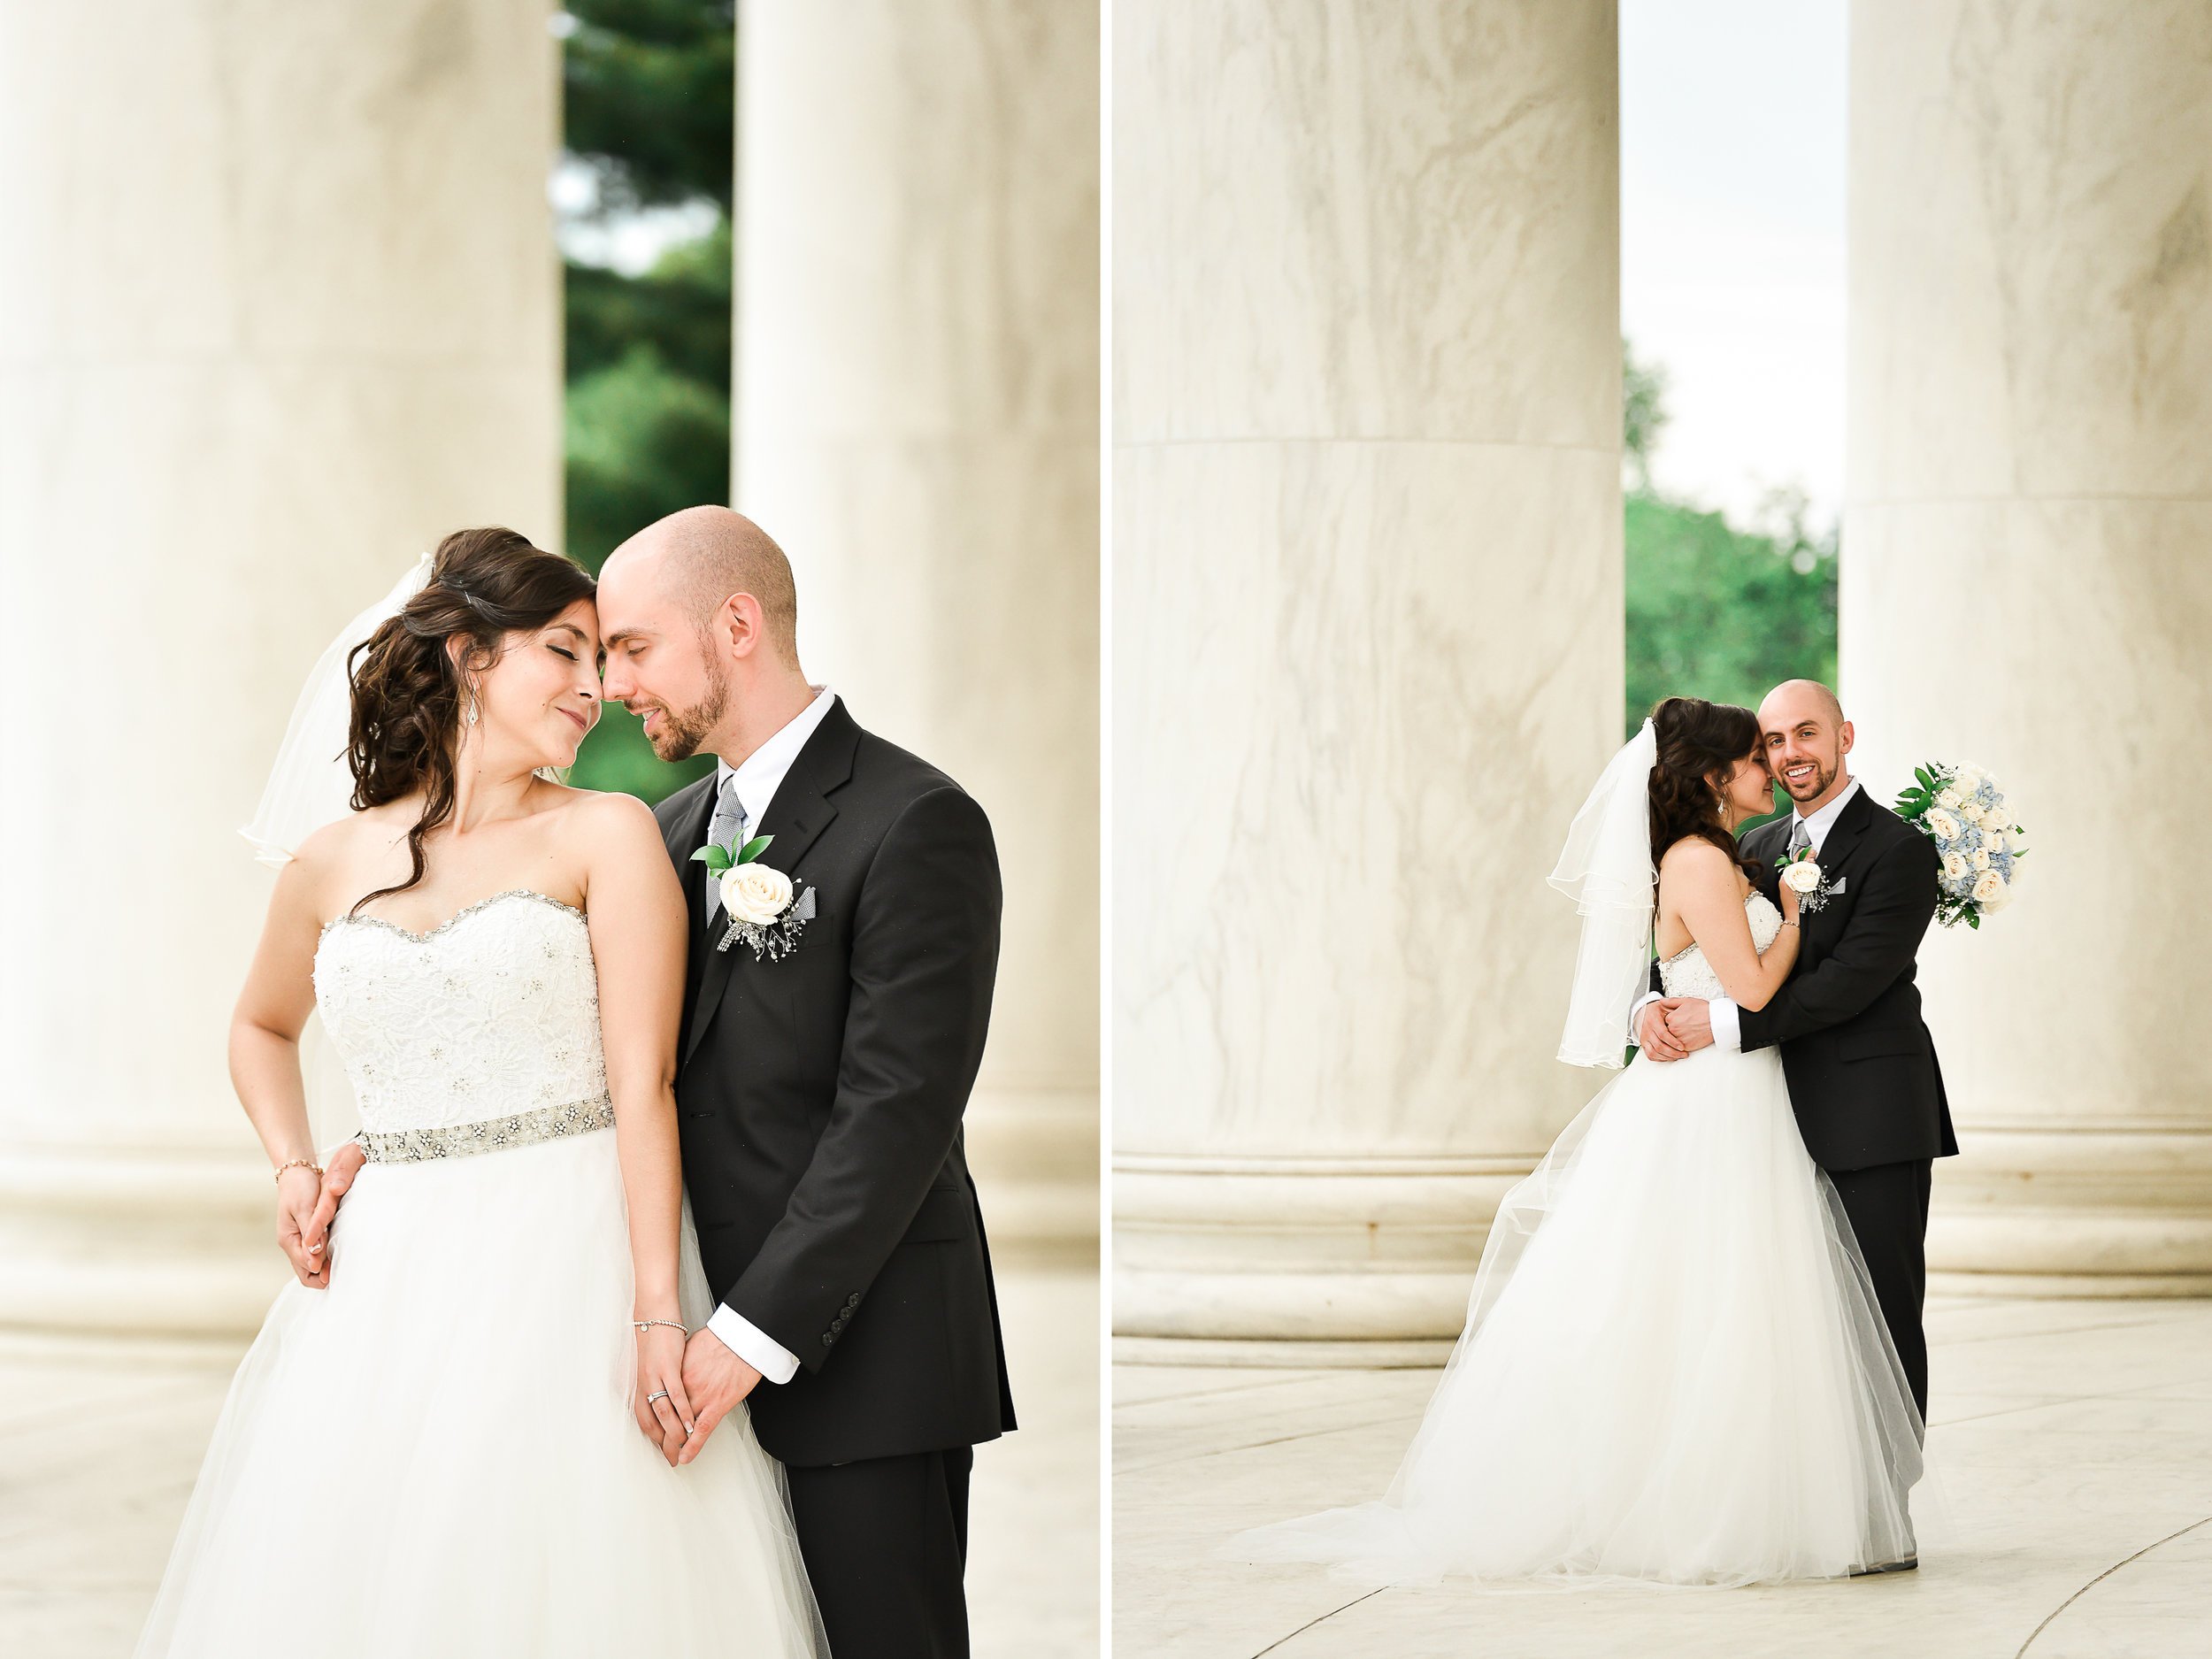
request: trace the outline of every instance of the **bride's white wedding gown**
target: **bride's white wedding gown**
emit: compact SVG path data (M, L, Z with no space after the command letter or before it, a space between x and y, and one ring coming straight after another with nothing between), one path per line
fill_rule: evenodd
M1919 1423L1840 1205L1801 1144L1776 1049L1736 1053L1709 1048L1672 1064L1636 1059L1572 1121L1533 1173L1509 1194L1486 1243L1463 1335L1386 1500L1248 1532L1234 1550L1244 1560L1323 1561L1368 1582L1420 1582L1454 1572L1485 1579L1627 1580L1701 1586L1834 1576L1912 1554L1907 1494L1920 1474ZM1695 945L1662 964L1669 994L1716 999L1725 993ZM1746 902L1755 942L1763 954L1782 922L1773 904L1755 893Z
M234 1378L138 1654L213 1659L386 1659L815 1655L818 1626L784 1500L780 1468L760 1449L742 1409L726 1418L692 1465L670 1469L631 1416L635 1348L626 1213L601 1048L596 973L581 913L519 889L471 907L426 935L364 918L326 927L314 958L318 1007L357 1092L372 1161L361 1170L334 1226L329 1288L286 1287ZM682 1261L684 1317L695 1326L711 1309L687 1221Z

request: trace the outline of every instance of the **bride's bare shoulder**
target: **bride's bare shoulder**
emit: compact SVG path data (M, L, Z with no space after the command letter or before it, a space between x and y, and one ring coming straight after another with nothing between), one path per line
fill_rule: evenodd
M555 815L553 825L564 837L588 846L660 844L660 829L650 807L639 797L618 791L599 791L563 785L551 785L557 793L546 810Z
M1659 867L1662 874L1678 872L1695 877L1718 874L1734 868L1733 861L1717 843L1701 836L1689 835L1678 840L1666 849L1661 858Z

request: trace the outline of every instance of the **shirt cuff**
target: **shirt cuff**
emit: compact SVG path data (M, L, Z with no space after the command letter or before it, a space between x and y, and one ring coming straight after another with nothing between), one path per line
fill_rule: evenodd
M1731 999L1712 999L1707 1005L1714 1047L1729 1051L1740 1051L1741 1044L1739 1008Z
M737 1356L759 1372L764 1380L779 1385L788 1383L799 1368L798 1358L726 1304L718 1306L705 1327Z

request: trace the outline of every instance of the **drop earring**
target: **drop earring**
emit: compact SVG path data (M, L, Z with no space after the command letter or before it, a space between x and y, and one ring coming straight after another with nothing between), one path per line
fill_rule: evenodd
M467 700L465 717L465 723L472 727L479 723L480 714L478 703L472 695Z

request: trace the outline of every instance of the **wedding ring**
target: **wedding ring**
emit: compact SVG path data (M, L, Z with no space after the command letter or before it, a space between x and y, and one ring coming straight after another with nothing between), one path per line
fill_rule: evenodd
M649 1406L660 1400L670 1398L670 1391L664 1390L659 1390L649 1394L647 1402Z

